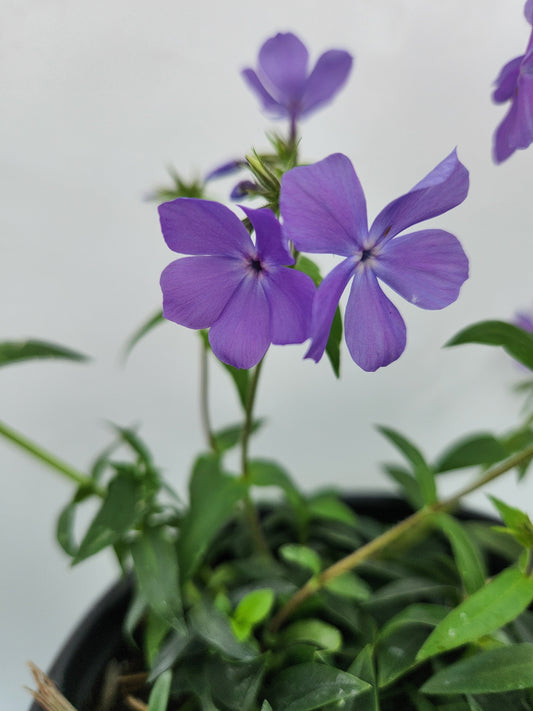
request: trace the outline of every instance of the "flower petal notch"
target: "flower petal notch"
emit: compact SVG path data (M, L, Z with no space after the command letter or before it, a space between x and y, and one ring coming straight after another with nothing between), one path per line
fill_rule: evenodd
M533 142L533 28L524 54L508 62L502 69L495 82L495 87L492 97L495 103L510 103L508 111L496 131L494 136L493 155L494 161L499 164L509 158L516 150L525 149ZM524 11L527 21L533 25L533 4L532 0L527 1Z
M442 309L456 300L462 285L468 277L468 260L457 238L442 229L427 229L405 234L398 234L408 227L442 214L463 202L468 192L469 180L468 173L454 151L407 193L393 201L380 212L369 229L367 225L366 203L362 187L349 159L341 154L334 154L316 164L294 168L282 177L280 206L285 231L297 250L318 253L333 253L345 258L321 282L314 300L311 330L311 344L306 356L318 362L324 353L336 307L346 287L352 282L345 314L345 339L353 360L365 371L374 371L395 361L405 349L406 331L402 317L379 285L381 281L408 301L424 309Z
M223 362L240 369L252 368L262 359L271 343L278 344L301 343L309 337L312 307L315 290L312 280L306 275L287 266L295 264L278 221L269 209L243 209L255 231L255 244L240 219L224 205L201 199L179 198L159 206L160 223L165 241L171 250L188 255L169 264L161 275L164 318L193 329L209 328L209 340L214 354Z
M243 78L258 98L264 111L277 118L289 118L292 124L332 100L345 83L350 72L353 62L352 56L346 51L333 49L322 54L311 72L308 71L309 54L307 49L299 38L291 33L278 33L263 44L259 52L257 69L246 68L242 72Z

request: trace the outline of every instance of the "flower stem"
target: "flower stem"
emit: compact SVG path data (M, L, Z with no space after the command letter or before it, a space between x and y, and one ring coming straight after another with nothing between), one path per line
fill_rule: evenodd
M201 346L200 375L200 415L203 429L208 446L214 453L218 453L218 446L212 429L209 412L209 401L208 396L209 384L208 361L209 348L206 343L202 339Z
M258 383L264 358L256 366L251 378L247 395L245 411L245 417L242 434L241 445L241 477L244 482L250 484L249 460L248 462L249 441L253 428L253 413L257 390ZM255 544L257 550L266 553L270 553L262 532L258 516L257 511L248 493L244 498L245 513L251 528L252 534Z
M529 447L487 470L484 475L449 498L441 502L422 508L347 556L338 561L322 572L319 576L311 578L307 583L294 594L271 621L270 630L276 632L290 615L308 598L315 592L323 587L330 581L348 571L353 569L399 539L405 533L419 526L434 514L446 510L455 508L463 497L482 487L513 468L533 457L533 444Z
M75 483L81 487L85 487L91 491L96 495L103 497L104 493L95 483L92 478L79 472L71 466L58 458L24 436L0 421L0 434L36 458Z

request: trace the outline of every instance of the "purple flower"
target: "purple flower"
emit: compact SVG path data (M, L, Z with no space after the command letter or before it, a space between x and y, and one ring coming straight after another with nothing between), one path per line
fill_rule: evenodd
M525 331L533 333L533 312L518 312L513 320L513 323L520 328Z
M294 168L283 176L280 205L286 233L298 250L317 253L334 253L345 257L321 282L314 301L311 334L312 341L306 356L318 361L323 355L337 304L348 283L352 281L345 314L345 339L353 360L366 371L373 371L396 360L404 350L406 339L405 324L397 309L382 291L378 279L409 301L424 309L441 309L454 301L468 275L468 261L458 240L450 233L437 229L429 229L398 236L405 228L443 213L462 202L468 192L468 172L453 152L407 193L387 205L368 228L364 193L351 163L345 155L335 154L314 165Z
M353 62L351 55L344 50L330 50L321 55L312 71L308 71L308 51L300 39L291 33L281 33L265 41L259 52L257 71L249 68L243 70L242 74L246 82L258 97L264 110L275 117L288 117L293 125L297 119L310 113L333 98L345 83Z
M173 261L161 274L164 318L194 329L210 328L209 339L213 351L220 360L237 368L249 369L260 361L271 343L278 344L301 343L309 337L312 303L315 290L313 282L305 274L285 266L294 264L278 221L270 209L243 209L254 228L256 237L255 245L247 230L235 214L223 205L208 200L180 198L159 206L160 221L164 238L170 249L183 254L194 255Z
M525 54L515 58L506 64L502 69L495 83L496 87L493 93L493 100L497 103L511 102L509 109L503 120L495 132L493 151L494 160L499 164L511 156L516 150L527 148L533 141L533 30L532 30ZM529 23L533 25L533 0L528 0L525 7L525 15Z

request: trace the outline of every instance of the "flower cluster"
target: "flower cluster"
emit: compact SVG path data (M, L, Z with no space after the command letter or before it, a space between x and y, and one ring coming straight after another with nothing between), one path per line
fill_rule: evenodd
M505 103L510 101L510 108L495 133L493 153L496 162L501 163L511 156L516 150L527 148L533 141L533 26L531 32L525 53L517 57L505 64L495 82L496 87L493 93L493 100L497 103ZM533 0L528 0L524 11L527 21L533 25Z
M387 205L368 230L364 195L358 178L347 156L335 154L314 165L295 167L282 174L279 201L282 223L270 209L243 209L255 234L255 244L239 219L226 206L201 199L178 198L159 207L163 235L170 249L189 256L172 262L161 275L164 317L192 329L209 329L209 342L218 359L239 369L249 369L261 360L270 344L291 344L311 340L307 356L317 361L323 356L338 303L348 282L352 281L345 317L345 337L352 359L363 369L371 372L396 360L406 347L406 328L401 316L379 285L378 278L410 302L426 309L441 309L454 301L468 274L468 260L455 236L434 228L400 236L403 229L443 213L464 201L468 190L468 174L454 151L409 192ZM311 74L307 74L308 54L302 42L293 34L279 34L265 42L260 51L257 72L247 69L242 73L267 110L290 119L292 136L296 120L329 100L343 84L353 62L348 52L332 49L321 56ZM317 291L310 277L295 268L294 252L337 254L345 258L323 281Z

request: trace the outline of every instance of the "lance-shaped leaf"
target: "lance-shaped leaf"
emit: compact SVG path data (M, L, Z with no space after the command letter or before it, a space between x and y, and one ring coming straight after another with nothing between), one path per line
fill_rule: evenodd
M172 671L169 669L161 674L156 681L150 693L148 704L148 711L166 711L169 699L172 680Z
M142 485L138 480L127 474L119 473L110 483L104 500L101 507L92 521L80 545L76 556L72 563L76 564L115 543L138 523L143 513L139 504L142 498Z
M454 336L446 345L451 346L473 343L504 347L505 352L533 371L533 334L527 332L512 324L495 320L490 320L476 323L464 329Z
M466 467L490 464L500 461L508 456L509 452L499 440L489 433L479 433L481 434L471 435L456 442L441 455L434 467L436 472L439 473Z
M457 568L463 582L465 590L469 594L474 593L485 585L486 573L483 560L478 547L468 534L461 523L451 516L442 513L435 516L433 520L446 536L451 544Z
M517 568L507 568L448 614L431 634L421 648L417 656L419 661L477 640L483 636L493 632L514 619L527 608L533 599L533 579L525 575Z
M0 366L4 366L13 363L33 359L63 359L80 362L87 361L88 357L83 354L59 345L33 339L22 341L12 341L0 342Z
M268 689L268 698L273 708L285 711L313 711L338 702L345 703L367 689L371 686L353 675L328 665L316 663L304 663L287 668L279 673L273 680Z
M135 539L131 545L131 552L137 581L139 586L140 592L154 613L170 624L175 629L182 630L184 626L182 620L182 607L179 576L175 545L167 536L163 528L153 528L144 530L142 535Z
M421 494L425 504L432 504L436 502L437 496L434 474L431 468L418 448L397 431L387 427L379 426L378 429L404 456L412 466L414 475L419 485Z
M473 656L467 657L439 671L424 684L421 690L428 694L479 694L504 692L533 688L533 643L521 643L480 652Z
M178 555L181 575L184 581L192 575L209 545L223 525L228 521L235 509L237 502L241 500L247 491L246 485L241 481L222 472L219 459L213 455L204 455L197 460L192 473L189 490L190 496L190 506L183 520L178 541Z

